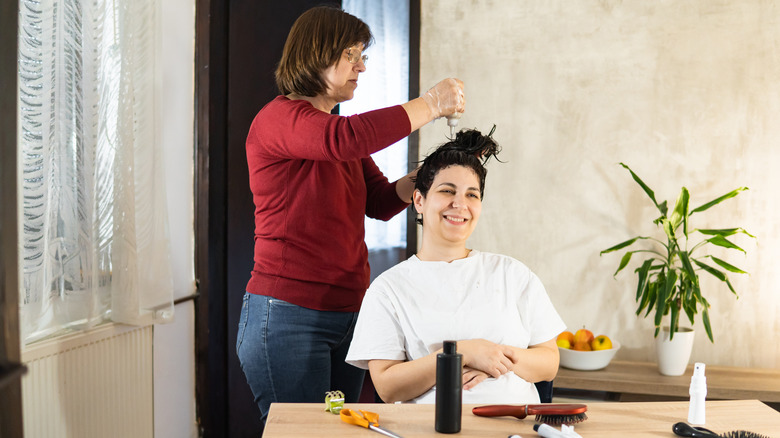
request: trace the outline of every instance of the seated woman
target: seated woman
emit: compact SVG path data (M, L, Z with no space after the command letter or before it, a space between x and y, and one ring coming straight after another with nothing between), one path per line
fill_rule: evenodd
M422 227L422 243L417 254L380 275L371 285L364 298L346 362L369 371L378 394L385 402L435 403L436 355L441 352L443 340L457 340L458 353L463 354L463 403L539 403L539 396L533 382L553 379L557 372L559 360L555 339L566 327L554 308L539 278L522 263L511 257L468 249L465 242L475 229L480 215L487 171L484 164L501 150L490 134L486 136L475 130L463 130L424 159L416 178L413 200Z

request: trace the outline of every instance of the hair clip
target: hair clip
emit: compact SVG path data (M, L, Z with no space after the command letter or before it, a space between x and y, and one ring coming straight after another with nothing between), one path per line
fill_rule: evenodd
M339 414L343 408L344 404L344 392L337 390L335 391L330 391L326 392L325 399L325 410L334 414Z

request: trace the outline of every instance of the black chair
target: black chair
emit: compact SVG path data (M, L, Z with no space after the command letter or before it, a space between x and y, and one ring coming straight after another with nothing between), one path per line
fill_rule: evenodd
M553 396L553 381L542 381L534 383L539 394L540 400L543 403L551 403Z

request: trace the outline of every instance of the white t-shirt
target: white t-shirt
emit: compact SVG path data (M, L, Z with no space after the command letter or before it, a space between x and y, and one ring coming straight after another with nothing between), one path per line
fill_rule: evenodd
M486 339L496 343L525 348L553 339L567 327L554 308L539 278L525 265L511 257L472 250L467 258L446 262L422 261L414 256L383 273L370 285L362 305L346 362L367 370L369 360L379 359L411 361L425 356L441 348L444 340ZM527 382L511 371L497 378L488 378L471 389L463 392L463 403L539 403L539 395L533 383ZM410 402L414 403L435 403L435 387Z

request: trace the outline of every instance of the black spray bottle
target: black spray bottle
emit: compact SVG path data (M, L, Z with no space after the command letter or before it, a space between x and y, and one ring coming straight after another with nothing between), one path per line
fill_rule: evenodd
M443 341L443 352L437 355L436 380L435 430L440 433L458 433L461 429L462 397L462 355L457 352L457 341Z

